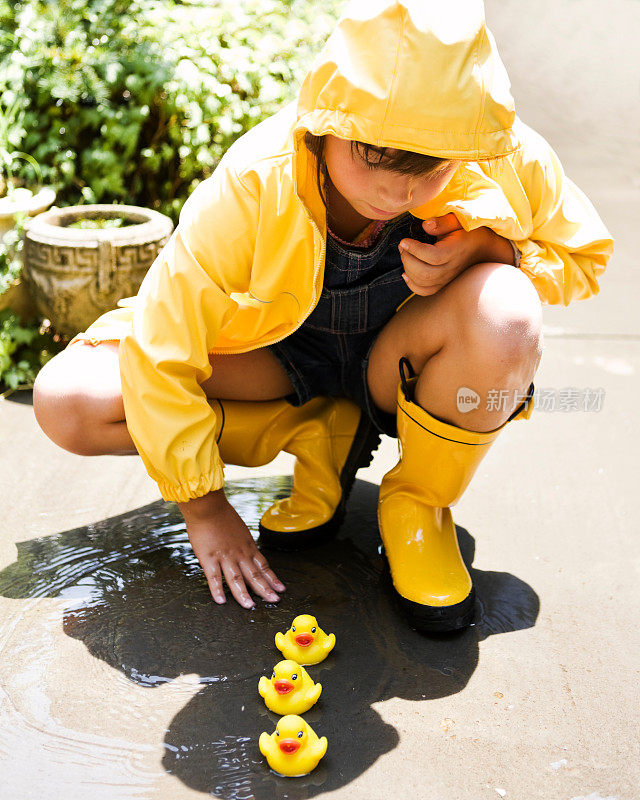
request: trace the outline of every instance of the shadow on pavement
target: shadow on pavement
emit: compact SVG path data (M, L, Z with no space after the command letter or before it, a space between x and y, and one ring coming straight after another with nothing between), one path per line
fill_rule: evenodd
M165 735L164 768L191 788L230 800L310 797L345 786L398 744L399 736L394 727L384 722L372 705L393 697L424 702L456 693L465 687L478 663L478 643L490 635L533 627L539 611L539 599L531 587L510 574L471 569L478 596L475 624L461 634L428 638L409 629L396 608L379 547L376 517L378 487L359 481L355 485L341 534L335 542L300 554L268 553L271 566L289 588L278 605L258 602L254 611L242 610L232 599L223 607L215 606L188 541L180 512L173 503L159 502L96 524L18 544L18 560L0 573L0 594L9 598L68 597L64 618L64 633L83 642L92 655L123 673L137 685L152 688L187 673L198 673L202 688L175 717ZM319 703L304 716L318 734L329 737L328 753L312 775L292 781L271 773L256 745L261 731L273 732L278 717L266 710L256 688L260 675L268 675L281 656L274 644L275 632L287 630L294 616L304 612L316 615L323 629L337 634L336 648L326 661L307 670L324 687ZM227 483L228 497L253 531L273 497L288 491L289 478L273 477ZM465 529L457 529L465 561L470 567L474 554L474 540Z
M33 405L33 389L19 389L17 390L6 390L4 397L0 398L6 402L11 402L23 405Z

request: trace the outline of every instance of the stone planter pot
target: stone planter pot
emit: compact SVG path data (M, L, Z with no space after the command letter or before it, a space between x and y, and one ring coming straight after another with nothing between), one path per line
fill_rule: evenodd
M34 194L31 190L20 188L16 189L10 197L0 198L0 237L15 225L15 218L18 213L25 212L30 216L34 216L48 209L55 202L56 193L51 187L44 187Z
M141 207L121 205L85 205L51 210L29 221L25 232L23 273L40 312L50 320L56 331L69 337L84 330L103 313L114 308L120 299L136 294L145 274L172 233L173 223L168 216ZM110 219L123 218L127 224L120 228L86 229L68 228L71 223L84 219Z
M26 213L30 216L34 216L47 210L54 203L56 195L54 190L49 187L45 187L34 193L30 190L20 188L14 191L11 197L0 198L0 237L15 226L17 213ZM0 296L0 311L9 308L17 313L24 322L37 315L35 303L23 279L20 275Z

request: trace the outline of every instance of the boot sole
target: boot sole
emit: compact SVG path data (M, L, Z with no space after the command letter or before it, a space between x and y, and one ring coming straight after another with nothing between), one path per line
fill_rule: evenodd
M370 465L375 451L379 445L381 436L363 411L346 461L341 472L340 479L342 491L341 499L333 515L326 523L306 530L287 532L272 530L259 523L259 544L270 549L290 552L324 544L335 536L343 523L348 499L354 483L356 474L359 469Z
M476 592L473 585L469 594L461 603L445 606L430 606L409 600L403 596L395 589L388 559L382 548L384 568L383 572L397 602L410 626L419 632L437 634L444 634L461 630L469 626L474 617Z
M410 625L419 632L430 633L446 633L461 630L469 626L473 619L475 606L475 588L472 587L470 594L461 602L453 605L440 607L424 605L408 600L394 590L397 598Z

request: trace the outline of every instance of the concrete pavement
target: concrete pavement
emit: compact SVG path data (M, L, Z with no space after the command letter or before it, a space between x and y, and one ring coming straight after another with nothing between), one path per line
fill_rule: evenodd
M334 546L297 558L274 557L278 572L290 589L280 607L259 606L252 615L234 607L214 608L188 550L176 506L164 504L138 458L81 458L60 451L43 436L34 421L28 392L0 403L0 480L4 499L0 535L0 798L186 799L208 794L225 798L420 798L424 800L476 800L502 797L529 800L638 800L640 783L637 706L639 689L637 443L635 392L640 390L640 333L636 309L640 281L634 235L640 210L638 68L633 48L640 32L640 5L616 0L605 7L590 0L556 3L492 2L486 12L510 74L520 115L550 140L572 178L587 192L616 237L616 252L595 299L565 308L545 308L545 351L535 385L556 398L556 410L538 408L529 420L515 423L498 439L454 513L466 559L472 563L481 601L476 625L461 637L431 641L405 630L391 602L375 538L376 486L397 455L395 440L385 439L371 466L359 474L340 539ZM335 657L314 675L326 688L322 706L307 717L318 733L330 736L326 764L309 778L286 782L261 769L256 736L274 723L257 701L256 680L279 659L271 638L294 613L308 605L339 634ZM233 501L253 525L273 494L284 489L292 461L284 454L263 470L227 469ZM603 390L589 410L558 410L571 387L584 399L586 389Z

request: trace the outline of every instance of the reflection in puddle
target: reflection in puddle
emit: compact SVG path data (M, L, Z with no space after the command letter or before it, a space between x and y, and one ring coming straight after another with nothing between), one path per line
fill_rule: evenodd
M297 554L267 553L271 565L289 588L278 605L259 601L252 612L229 600L222 608L213 604L176 505L162 502L90 526L18 544L18 560L0 573L0 596L16 599L0 625L0 655L6 677L0 726L0 761L9 753L16 770L24 772L33 752L47 750L49 797L90 782L92 798L154 796L153 787L169 772L191 788L230 800L310 797L345 786L398 744L398 733L371 706L396 696L417 702L450 695L464 689L478 662L478 642L491 634L527 628L535 623L539 601L531 588L510 574L472 571L478 594L478 623L461 634L430 639L408 629L395 607L381 556L376 521L377 487L357 481L340 537L331 544ZM258 694L257 682L281 657L274 644L275 632L286 630L295 615L314 613L325 630L336 633L337 646L327 660L307 671L324 685L319 703L303 716L320 736L328 736L328 752L315 773L289 781L271 773L256 745L261 731L273 731L278 717L267 710ZM227 484L229 498L253 531L275 495L287 492L287 478L263 478ZM459 529L462 552L471 564L474 540Z

